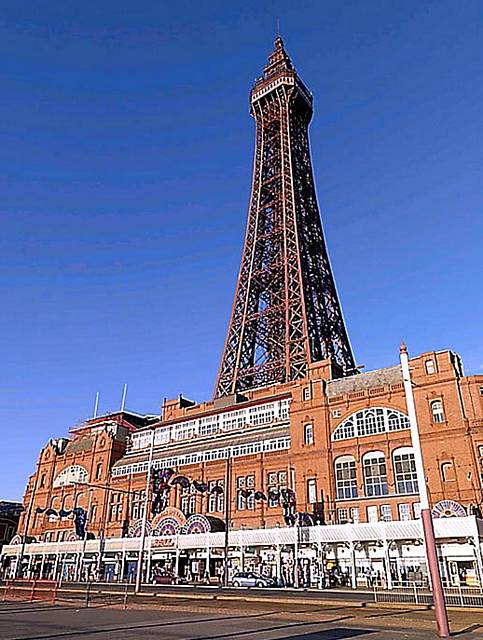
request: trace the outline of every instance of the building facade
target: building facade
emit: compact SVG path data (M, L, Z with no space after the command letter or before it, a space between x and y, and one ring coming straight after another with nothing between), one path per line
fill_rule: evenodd
M52 439L40 453L36 470L27 485L17 539L3 551L4 571L80 578L85 575L131 577L139 559L141 532L148 534L145 579L150 578L151 562L168 562L179 574L212 578L224 563L237 568L248 562L290 583L317 584L328 565L345 567L354 586L377 560L387 581L424 571L417 480L400 365L363 373L355 367L325 246L315 195L308 143L308 124L312 115L312 97L297 75L279 38L263 74L251 92L251 108L257 127L252 191L245 244L237 291L213 400L198 404L183 397L164 401L158 416L121 411L88 420L71 430L68 438ZM460 519L462 524L438 524L438 530L448 562L443 572L448 580L463 569L482 575L479 520L483 503L483 376L465 376L459 356L450 349L420 354L410 361L428 489L435 519Z

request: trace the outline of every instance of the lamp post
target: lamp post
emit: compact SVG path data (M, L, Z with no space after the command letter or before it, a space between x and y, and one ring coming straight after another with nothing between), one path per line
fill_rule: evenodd
M421 508L421 516L428 566L430 572L438 636L444 638L450 636L447 611L442 584L432 518L430 508L418 426L409 363L408 351L403 341L400 350L400 359L408 414L410 425L412 445L414 454Z
M144 550L146 534L146 526L147 522L149 490L151 478L151 471L154 449L155 431L152 427L151 432L152 434L150 448L145 490L144 506L140 542L140 546L136 571L135 593L139 592L141 587L143 563L144 563Z
M87 515L86 522L84 528L84 532L82 549L81 553L78 558L78 565L76 571L76 580L82 582L82 575L84 563L86 552L86 548L88 536L88 529L91 512L93 488L89 486L89 497L87 509Z
M228 586L229 576L228 566L229 544L229 533L231 513L231 450L229 449L226 461L225 482L225 525L224 548L224 561L223 584L226 588Z

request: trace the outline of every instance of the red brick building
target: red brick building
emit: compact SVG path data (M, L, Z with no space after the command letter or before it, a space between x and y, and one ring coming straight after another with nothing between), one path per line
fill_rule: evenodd
M400 368L396 366L345 378L332 379L329 361L312 367L306 380L197 404L182 398L164 402L161 416L141 416L128 412L94 418L71 430L69 439L51 440L40 454L36 473L30 478L24 501L26 507L18 531L23 532L33 486L35 490L28 536L47 541L59 541L73 535L72 522L36 512L37 508L69 511L79 505L87 509L90 500L89 530L95 535L123 537L141 517L151 430L155 429L154 467L168 467L198 483L225 485L227 448L231 449L231 526L254 528L283 525L283 514L279 502L242 497L241 489L261 490L266 496L271 488L287 486L296 491L297 511L311 514L316 522L334 523L413 519L418 517L418 497ZM464 377L460 358L451 351L428 352L411 360L417 410L431 502L435 505L448 499L470 514L483 505L483 376ZM215 499L207 493L172 487L168 503L189 515L196 513L225 517L224 492Z
M182 397L164 401L159 415L141 415L125 411L94 418L71 430L69 437L50 441L40 454L36 470L28 482L17 542L7 552L8 557L28 558L30 570L40 555L50 574L58 572L59 557L74 555L75 575L88 555L99 566L110 562L116 575L125 576L140 549L138 543L127 542L141 535L145 504L163 506L146 515L150 557L174 554L177 570L187 548L197 566L202 558L211 574L216 568L224 541L216 535L228 525L234 545L244 548L243 537L265 548L265 563L275 563L280 577L285 546L298 563L301 541L292 534L279 533L287 525L317 529L306 535L307 562L316 548L320 557L326 543L348 555L356 583L356 553L365 553L360 562L369 562L368 540L380 541L387 575L407 557L403 542L421 536L416 524L397 529L389 523L414 523L419 517L418 489L400 365L391 366L362 374L355 366L326 251L316 201L308 143L308 124L312 115L312 99L278 37L268 63L251 92L251 110L257 126L253 184L242 265L214 399L199 404ZM483 507L483 375L465 377L460 357L450 350L423 353L410 361L428 488L435 517L459 516L467 521L460 533L452 531L449 539L475 537L475 558L463 561L482 565L476 519ZM162 492L154 491L151 470L170 472ZM189 537L199 532L215 536L205 541ZM380 523L385 526L357 529L358 525ZM393 560L389 552L397 547L399 555Z

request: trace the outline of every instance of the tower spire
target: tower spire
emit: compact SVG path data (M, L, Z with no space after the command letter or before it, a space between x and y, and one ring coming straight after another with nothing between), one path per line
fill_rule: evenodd
M214 395L220 396L257 387L300 379L306 376L311 363L330 357L339 367L341 374L352 371L355 365L338 298L327 252L317 203L309 148L308 127L313 112L311 95L298 76L286 51L281 36L277 37L262 76L256 81L250 95L251 113L256 123L256 139L252 187L243 255L233 308Z

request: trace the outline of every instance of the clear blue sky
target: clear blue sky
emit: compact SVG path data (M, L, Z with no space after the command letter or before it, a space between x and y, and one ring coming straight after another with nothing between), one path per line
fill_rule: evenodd
M481 1L407 0L329 1L157 2L153 0L81 2L0 0L0 226L1 309L1 498L19 498L42 445L91 413L96 390L101 392L100 411L118 408L124 381L129 383L127 407L140 412L158 412L162 397L180 393L200 401L211 396L231 307L244 232L251 174L253 123L248 113L248 92L271 50L277 15L288 49L303 80L314 93L316 111L311 130L314 167L327 240L348 328L358 362L370 369L395 364L403 336L413 353L450 347L463 356L467 373L483 371L482 311L483 17Z

